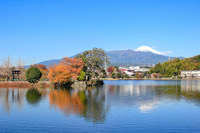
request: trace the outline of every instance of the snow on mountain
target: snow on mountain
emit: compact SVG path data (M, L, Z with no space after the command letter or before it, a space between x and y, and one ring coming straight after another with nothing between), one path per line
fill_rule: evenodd
M142 46L138 48L134 51L141 52L149 52L160 55L164 55L164 54L148 46Z
M161 63L169 60L169 57L169 56L167 56L163 53L155 50L150 47L146 46L142 46L134 50L129 49L127 50L120 50L110 51L106 51L106 53L108 56L110 60L111 65L121 66L134 65L151 65L156 64L160 62ZM42 64L48 66L48 67L52 65L57 64L62 60L60 59L56 59L58 60L52 60L44 61L37 64ZM174 57L170 57L172 59L176 58ZM178 57L181 59L182 59L182 57ZM74 57L76 56L71 56ZM28 65L27 67L29 67Z

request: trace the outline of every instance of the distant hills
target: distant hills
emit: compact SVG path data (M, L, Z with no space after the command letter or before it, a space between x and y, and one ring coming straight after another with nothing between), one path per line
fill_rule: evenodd
M118 65L116 66L121 65L123 66L128 65L151 65L156 64L160 62L164 62L170 59L168 58L170 57L166 56L157 54L150 52L146 52L130 50L121 50L117 51L111 51L107 52L108 57L109 56L111 64L114 65ZM172 58L174 58L173 56Z
M156 66L151 68L150 73L157 73L161 74L161 76L165 77L169 77L176 76L181 74L181 71L192 70L200 70L200 55L198 55L193 57L181 59L176 59L169 61L165 61L167 62L157 64ZM195 77L197 76L198 77L197 75L191 75Z
M169 58L173 59L174 57L169 57L162 54L162 53L155 50L147 46L142 46L134 50L129 50L131 49L125 50L107 51L106 52L110 60L111 65L123 66L132 65L151 65L156 64L160 62L161 63L169 60ZM56 64L57 64L63 59L59 59L55 60L49 60L41 62L37 63L39 64L42 64L48 66ZM181 58L183 57L178 57ZM74 57L73 55L72 57Z

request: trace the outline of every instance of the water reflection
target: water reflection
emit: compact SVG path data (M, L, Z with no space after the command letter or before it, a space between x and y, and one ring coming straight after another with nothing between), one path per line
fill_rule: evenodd
M10 112L15 109L16 104L18 109L28 108L31 106L22 106L26 104L29 105L38 105L34 108L41 108L42 105L38 103L46 103L50 105L50 108L46 108L46 112L54 108L55 108L62 112L67 116L70 115L74 115L82 117L89 121L98 122L104 122L109 112L114 106L122 108L125 107L135 108L139 109L143 113L147 113L152 111L157 108L165 102L181 102L182 100L193 103L198 106L200 105L200 81L191 81L127 81L106 81L105 85L99 88L88 89L84 90L76 89L54 90L48 89L22 89L0 88L0 109L3 108L6 112Z
M109 107L105 104L105 91L101 88L102 89L95 88L97 89L78 90L67 90L69 89L63 90L54 90L50 91L49 96L49 102L51 106L51 107L55 107L60 109L61 110L65 113L65 115L73 114L77 114L84 117L85 118L94 122L99 122L104 121L106 116L106 112L107 112Z
M111 103L112 106L125 106L129 107L136 106L140 111L144 113L152 111L154 109L164 102L168 102L184 100L194 103L200 103L200 81L196 80L189 80L185 81L137 81L139 82L133 81L128 81L128 85L127 86L126 81L121 81L118 83L114 82L113 86L112 83L114 81L109 81L107 85L104 87L106 91L107 97L107 101Z
M113 106L122 106L130 107L135 106L140 109L141 112L147 112L157 107L161 102L161 100L159 96L158 97L155 87L157 86L152 86L132 85L126 85L116 86L112 86L108 85L110 86L104 86L106 87L107 101Z
M14 89L8 88L4 89L0 88L0 103L3 107L3 108L6 112L10 112L10 111L15 104L17 105L18 109L21 109L23 106L24 102L24 98L26 91L25 93L24 89Z
M72 113L76 113L81 114L84 110L84 106L82 101L78 94L79 93L70 93L69 91L63 90L52 90L51 92L50 90L49 98L49 102L52 107L57 107L61 110L67 115Z
M26 94L26 99L29 104L33 104L34 105L39 103L41 99L41 94L38 90L33 88L34 89L29 89Z

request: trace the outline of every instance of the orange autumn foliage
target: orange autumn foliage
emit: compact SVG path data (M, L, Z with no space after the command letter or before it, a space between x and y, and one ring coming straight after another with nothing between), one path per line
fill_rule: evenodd
M47 70L46 66L42 64L35 64L31 66L36 67L42 70Z
M49 68L49 72L48 77L51 82L58 83L66 83L71 81L76 80L84 65L83 61L81 59L73 58L63 58L63 59L60 63Z

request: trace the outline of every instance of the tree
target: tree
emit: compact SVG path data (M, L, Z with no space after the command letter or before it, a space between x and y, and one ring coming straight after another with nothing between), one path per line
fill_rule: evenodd
M26 78L25 73L26 70L25 70L23 62L21 59L18 59L17 65L16 68L17 70L21 70L20 71L19 79L24 80Z
M99 78L100 72L101 74L102 70L104 70L105 63L109 63L108 58L104 50L103 50L99 48L95 48L92 50L86 51L83 53L78 55L77 58L83 59L81 60L84 62L84 66L83 70L86 74L86 80L94 79Z
M107 70L109 73L113 73L115 68L113 67L115 66L111 66L107 68Z
M122 73L120 72L118 73L117 73L116 77L118 78L122 78Z
M112 73L112 77L113 79L117 78L117 74L116 73Z
M41 72L42 74L41 80L47 80L48 76L47 78L48 74L48 70L46 66L42 64L36 64L31 66L38 68Z
M30 67L26 72L26 78L28 82L33 83L37 83L40 79L42 75L42 74L38 68L34 67Z
M83 61L81 59L73 58L63 58L63 60L57 65L52 66L50 67L48 77L50 81L56 83L63 84L74 81L75 80L77 80L78 76L80 73L84 65Z
M12 75L12 69L11 71L12 66L11 61L9 55L8 57L3 63L3 72L5 76L6 74L6 80L9 80Z
M79 82L80 81L84 81L85 79L86 74L85 73L84 71L81 71L78 77Z
M189 58L186 58L181 60L177 58L174 59L166 62L157 64L156 66L150 69L150 73L158 73L162 75L160 76L167 77L171 77L180 75L181 71L186 70L199 70L200 68L200 55L197 56Z

